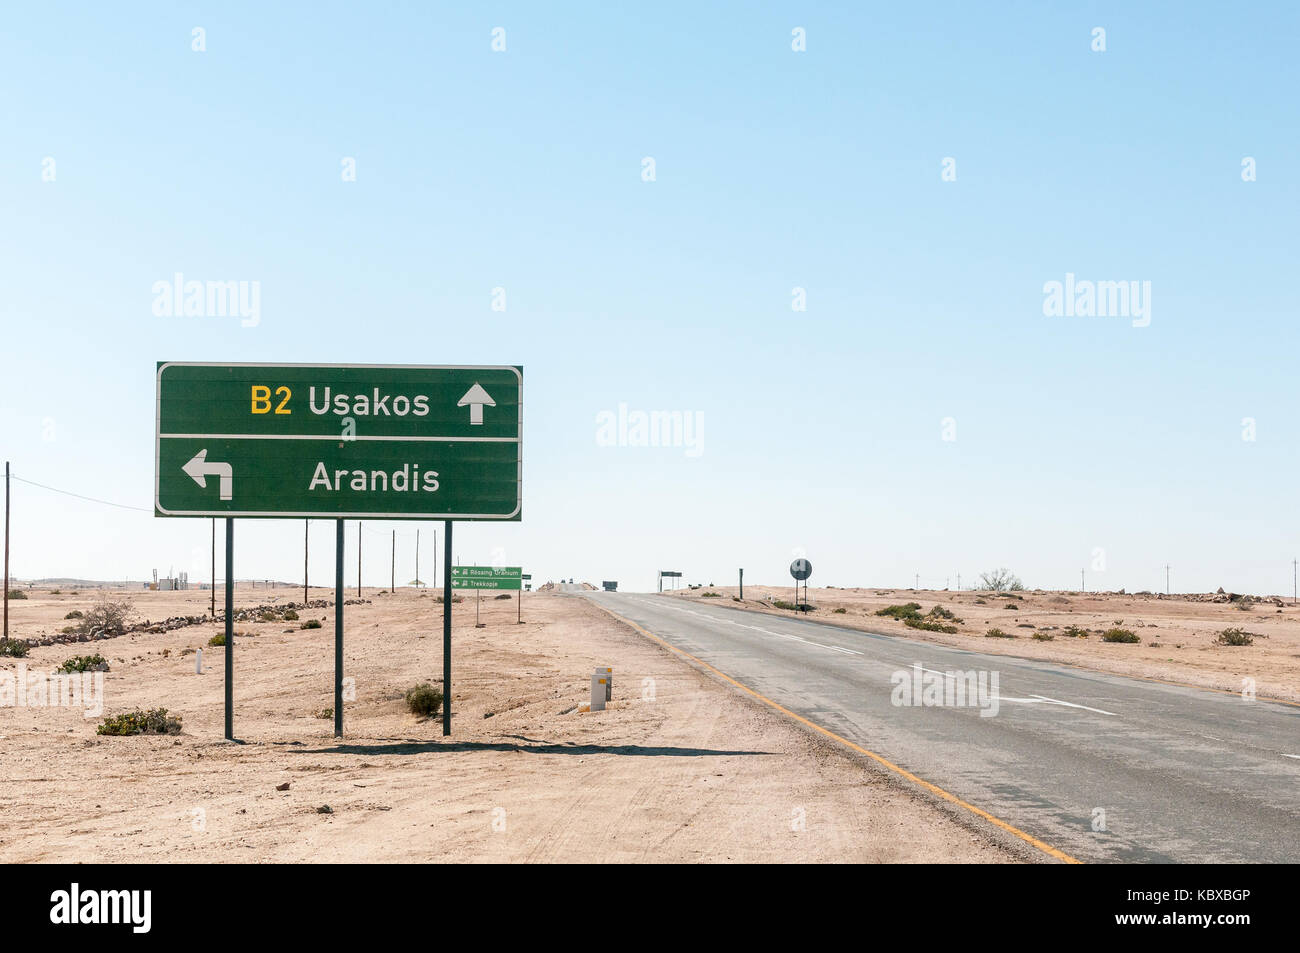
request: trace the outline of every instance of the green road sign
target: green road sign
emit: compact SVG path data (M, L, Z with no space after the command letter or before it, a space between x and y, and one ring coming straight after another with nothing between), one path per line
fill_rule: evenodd
M429 366L220 364L159 362L157 372L155 511L158 516L280 517L400 519L519 520L521 515L522 369L514 366Z
M499 567L453 566L451 570L451 582L453 588L472 589L501 589L518 590L522 588L522 575L521 567Z

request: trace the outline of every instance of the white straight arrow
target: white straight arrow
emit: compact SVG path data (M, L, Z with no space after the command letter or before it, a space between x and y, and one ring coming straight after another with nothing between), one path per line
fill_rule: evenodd
M201 450L182 467L185 473L191 477L201 488L206 488L206 477L210 475L219 477L219 495L221 500L228 501L232 499L233 493L233 468L231 464L218 462L207 462L206 457L207 452L206 448Z
M479 383L475 383L457 403L458 407L470 405L470 425L483 425L483 405L496 407L495 402Z

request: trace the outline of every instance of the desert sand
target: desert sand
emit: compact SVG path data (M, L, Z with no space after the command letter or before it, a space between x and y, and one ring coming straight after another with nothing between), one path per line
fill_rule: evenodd
M474 628L474 596L454 605L453 736L444 740L439 721L409 714L402 696L412 684L442 679L441 606L434 591L398 590L396 595L366 589L367 604L346 607L345 673L356 680L355 700L345 704L345 738L337 742L324 711L333 705L333 608L301 612L324 621L321 630L284 622L236 622L235 732L242 744L223 742L223 649L205 646L222 625L213 622L70 645L36 646L24 661L30 669L49 671L70 656L98 652L107 658L105 714L163 706L184 720L179 736L97 737L97 719L67 708L0 708L0 861L145 862L863 861L992 862L1043 860L1044 856L700 672L577 595L525 593L519 626L515 600L482 599L483 628ZM68 611L88 608L104 592L32 590L29 600L10 603L14 637L57 634ZM130 591L139 617L154 620L206 612L208 593ZM614 700L606 712L582 713L595 664L614 668ZM236 589L236 606L301 601L300 589ZM205 648L205 673L196 675L192 649ZM0 671L16 671L19 660L0 657Z
M890 635L951 645L975 651L1059 662L1105 672L1167 681L1230 692L1242 692L1245 679L1252 679L1257 696L1300 703L1300 606L1280 597L1232 598L1232 594L1175 595L1025 591L999 594L983 591L809 588L807 600L815 609L806 613L777 608L773 602L794 603L793 586L745 586L745 602L738 601L738 587L705 587L677 590L672 597L809 619ZM948 622L959 630L952 634L911 628L897 619L875 615L882 607L917 602L923 615L938 605L961 619ZM1252 644L1238 646L1217 644L1220 632L1234 627L1253 634ZM1140 643L1104 642L1101 634L1117 626L1138 635ZM994 627L1014 638L985 637ZM1066 634L1069 627L1088 631L1084 636Z

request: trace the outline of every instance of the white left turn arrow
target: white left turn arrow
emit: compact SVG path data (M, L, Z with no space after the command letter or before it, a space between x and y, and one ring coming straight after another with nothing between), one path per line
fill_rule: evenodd
M206 459L207 449L202 449L181 468L202 488L206 488L206 476L219 476L219 495L221 500L226 501L231 500L233 495L233 468L231 464L218 462L208 462Z

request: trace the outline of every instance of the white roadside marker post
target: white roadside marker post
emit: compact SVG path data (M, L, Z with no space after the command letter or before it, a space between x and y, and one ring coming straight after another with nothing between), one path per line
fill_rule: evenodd
M592 674L591 689L591 700L589 709L591 712L600 711L605 709L607 679L598 671Z
M598 666L595 670L595 675L604 679L605 690L604 697L605 701L612 701L612 667L604 666Z
M196 659L195 670L196 674L202 674L202 648L198 648L196 651Z

